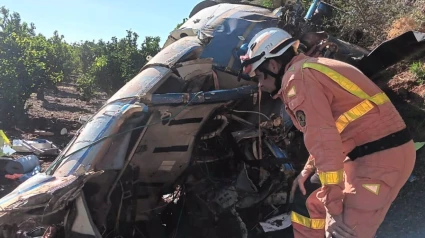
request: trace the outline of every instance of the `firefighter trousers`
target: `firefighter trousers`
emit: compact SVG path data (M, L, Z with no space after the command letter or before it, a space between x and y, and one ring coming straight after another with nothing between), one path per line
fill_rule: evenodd
M413 170L416 158L416 153L413 141L397 147L378 152L359 158L354 161L349 161L344 164L345 178L345 182L343 208L343 215L344 223L355 230L358 238L371 238L375 237L377 230L382 223L391 205L406 182ZM306 181L305 186L307 194L304 196L298 188L295 194L291 216L294 233L294 238L321 238L325 237L326 222L326 211L322 203L317 199L316 195L321 186L318 176L314 174Z

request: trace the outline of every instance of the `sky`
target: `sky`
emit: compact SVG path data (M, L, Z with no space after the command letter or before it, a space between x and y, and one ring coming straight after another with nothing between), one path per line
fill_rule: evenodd
M161 46L165 41L172 30L188 16L193 7L202 0L88 0L0 0L0 6L4 6L11 12L18 12L22 20L28 23L33 22L36 27L36 33L40 33L48 37L52 36L54 31L58 30L59 34L64 35L67 42L78 42L81 40L109 40L114 36L121 38L126 36L126 30L131 30L136 32L139 36L141 41L147 36L161 36Z

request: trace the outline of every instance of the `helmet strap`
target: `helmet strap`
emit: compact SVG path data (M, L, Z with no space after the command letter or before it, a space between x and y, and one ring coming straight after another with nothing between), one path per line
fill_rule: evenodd
M268 75L269 75L275 78L275 87L276 89L272 92L270 93L273 95L277 94L281 87L282 79L283 76L285 72L285 66L283 65L280 69L278 73L276 74L267 69L266 69L262 67L258 68L260 69L258 70L264 74L264 79L267 79Z

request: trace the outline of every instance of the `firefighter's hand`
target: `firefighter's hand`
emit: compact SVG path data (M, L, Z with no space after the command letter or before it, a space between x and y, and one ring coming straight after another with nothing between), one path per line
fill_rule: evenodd
M298 186L299 186L300 189L303 195L306 195L306 192L304 184L305 182L313 171L314 170L304 169L303 169L300 174L296 177L292 185L292 187L290 195L290 203L294 202L293 201L295 192Z
M332 216L328 214L327 213L327 217L328 221L327 220L328 226L326 232L326 238L355 238L356 234L354 230L346 225L343 220L343 215L341 214L337 216Z

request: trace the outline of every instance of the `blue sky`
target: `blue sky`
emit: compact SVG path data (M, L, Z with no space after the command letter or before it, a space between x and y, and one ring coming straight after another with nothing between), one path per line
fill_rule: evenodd
M169 32L173 30L177 24L187 17L192 9L200 0L87 0L71 0L66 1L50 0L1 0L0 6L4 6L12 12L18 12L23 20L27 22L32 22L35 24L37 33L41 33L48 37L52 35L55 30L64 35L67 42L73 42L83 40L96 40L100 39L109 40L113 36L120 38L126 36L126 30L130 29L138 33L142 41L145 36L161 36L161 45L164 43Z

